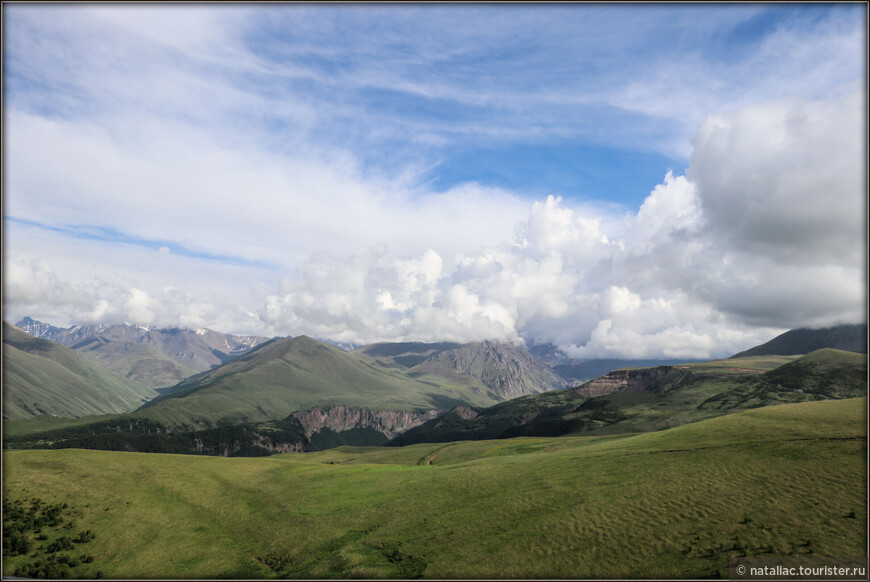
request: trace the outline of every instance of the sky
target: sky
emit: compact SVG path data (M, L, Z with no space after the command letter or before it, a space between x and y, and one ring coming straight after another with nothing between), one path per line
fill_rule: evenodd
M552 344L576 358L707 358L728 356L794 328L867 321L867 4L436 4L372 5L358 4L3 4L3 318L13 323L25 315L60 326L125 322L269 336L306 335L337 342L501 340L523 345Z

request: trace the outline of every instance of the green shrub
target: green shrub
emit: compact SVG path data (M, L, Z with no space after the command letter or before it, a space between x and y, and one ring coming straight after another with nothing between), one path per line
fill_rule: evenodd
M62 536L47 546L46 551L50 553L54 553L58 551L66 550L74 548L73 543L71 538L67 536Z
M95 535L91 530L87 530L79 533L77 537L73 539L73 542L78 543L86 543L94 539Z
M16 531L11 534L8 538L4 538L4 545L7 546L9 555L13 556L18 555L25 555L31 551L32 547L32 543L26 534Z

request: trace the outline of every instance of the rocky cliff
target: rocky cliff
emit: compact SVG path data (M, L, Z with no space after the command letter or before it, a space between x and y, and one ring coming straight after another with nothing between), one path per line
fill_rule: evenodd
M439 415L442 411L433 410L422 412L396 411L375 411L338 405L324 410L317 408L304 411L294 412L292 416L299 420L303 427L307 438L326 427L335 432L361 428L372 428L391 438L408 429L419 425Z
M565 387L566 382L545 365L521 348L509 344L485 341L461 345L453 349L444 350L431 356L410 370L415 373L434 373L457 372L474 378L480 382L499 399L505 400L525 395L544 392Z
M595 379L577 388L577 394L588 397L597 397L619 392L624 393L630 393L653 392L658 391L662 380L676 369L672 366L660 366L652 368L647 368L620 370L615 370L604 376Z

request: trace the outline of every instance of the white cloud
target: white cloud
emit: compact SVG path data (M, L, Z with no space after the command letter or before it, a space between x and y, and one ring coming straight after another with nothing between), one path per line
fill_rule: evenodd
M632 215L627 218L627 230L624 243L631 252L644 253L654 248L660 253L662 246L675 241L682 241L695 234L703 225L703 217L696 194L695 185L683 176L674 177L670 170L664 177L664 182L656 186L642 204L636 215Z
M866 167L867 151L862 128L866 128L864 98L860 93L823 101L779 101L750 106L731 113L709 117L699 130L688 176L695 183L706 226L706 250L697 262L696 292L717 308L749 322L775 326L826 325L863 319L866 290Z
M320 240L308 245L311 258L297 264L297 275L268 297L258 316L269 333L314 335L347 342L496 339L555 343L576 357L706 357L736 352L787 327L861 320L866 289L860 259L864 231L855 216L856 201L861 199L861 165L838 149L810 147L815 143L830 145L846 130L840 117L854 121L854 99L846 104L767 104L710 119L700 130L689 178L668 173L636 212L622 220L582 207L571 208L554 196L529 206L526 219L515 224L513 244L488 232L492 244L451 256L433 248L393 256L382 242L346 257L315 249ZM220 320L250 326L257 325L250 312L213 304L176 289L145 289L138 281L73 284L58 276L46 262L20 258L8 265L6 300L19 308L38 305L69 320L120 317L145 323L170 322L201 326ZM471 241L462 239L463 231L499 199L499 192L467 188L464 197L454 194L421 198L427 214L425 222L407 206L403 216L377 205L377 196L368 197L371 209L354 208L376 222L395 215L422 232L429 225L450 225L438 237L427 233L418 244L438 243L442 248L469 248ZM401 240L402 232L383 229L374 238ZM376 189L364 182L355 184L357 199ZM157 252L159 260L188 261L171 253ZM813 205L823 190L827 195L825 207ZM761 228L766 224L782 236L774 237ZM799 134L786 126L799 118ZM223 252L238 245L231 235ZM813 212L822 220L811 228ZM504 223L495 231L509 232ZM783 135L769 136L778 127Z
M696 135L689 176L698 186L699 198L710 227L731 246L744 252L770 255L787 264L855 264L863 255L863 245L857 244L863 235L866 216L866 187L864 170L867 154L864 129L867 125L865 98L860 92L842 98L813 102L790 100L748 106L737 111L708 117Z
M692 39L727 32L748 13L729 8L700 19L691 11L645 9L637 15L591 10L588 35L577 34L574 7L525 12L429 10L416 35L406 35L404 10L278 9L261 12L172 7L59 8L54 12L18 7L10 31L9 99L4 103L5 174L5 233L4 314L38 316L59 324L112 319L282 335L303 333L343 341L497 339L554 343L579 356L696 357L734 353L789 327L854 321L864 317L866 222L865 91L835 96L864 74L861 29L834 17L820 25L780 28L744 55L705 54ZM556 135L688 155L690 134L695 135L687 176L668 172L635 213L578 203L563 193L536 202L512 191L469 182L439 193L427 185L441 149L494 139L526 142ZM674 46L648 51L664 30L682 31ZM395 95L395 107L382 107L371 91ZM275 38L274 23L295 31L292 38ZM478 23L495 14L498 26L482 29ZM62 232L87 230L94 238L74 238ZM382 34L360 33L362 21ZM602 55L605 40L618 48Z
M862 320L865 293L863 215L857 211L863 200L862 170L851 124L856 121L856 98L828 103L773 102L710 118L700 129L689 177L667 174L638 210L621 221L586 208L571 208L555 196L531 205L527 218L516 226L514 244L497 243L448 262L436 252L387 264L349 262L342 267L354 273L351 286L328 278L328 289L342 297L346 315L365 312L375 325L358 321L357 329L378 330L365 341L444 338L463 340L491 338L555 343L576 357L673 357L698 358L729 355L791 327L828 325ZM294 325L304 328L307 322L291 307Z
M665 175L637 211L621 218L599 208L571 206L556 196L528 205L523 220L520 201L502 192L470 185L445 195L382 197L384 183L343 176L346 188L327 201L295 198L291 187L286 197L300 207L276 228L271 218L242 210L229 217L214 213L213 224L181 240L193 247L197 237L219 239L202 247L226 253L245 248L245 237L267 233L269 241L282 241L307 258L272 270L240 266L233 300L218 299L205 291L226 281L226 265L215 265L208 278L194 283L197 273L184 274L197 259L141 249L134 271L122 267L133 251L117 248L113 259L87 276L80 273L92 241L78 241L60 273L45 261L30 259L15 235L5 300L18 311L33 307L67 321L121 318L153 323L219 327L221 321L229 330L275 334L306 334L348 342L496 339L555 343L576 357L701 357L729 355L793 326L820 326L863 319L866 288L863 261L864 229L856 209L863 205L862 170L848 126L857 119L855 97L832 102L772 102L712 117L700 128L688 176ZM27 232L48 257L58 235L15 224L12 232ZM356 218L375 228L355 231L347 208L330 208L347 202ZM279 258L279 249L268 245L250 257ZM273 166L270 184L294 179ZM159 220L144 207L131 222ZM264 282L282 272L288 274L277 290ZM320 221L313 239L309 235L303 218ZM353 241L361 249L350 256L337 251ZM249 220L253 231L239 234L233 224ZM348 237L332 248L324 233L340 237ZM196 210L183 200L181 213ZM171 288L166 286L167 273L175 273ZM272 194L253 191L248 200Z

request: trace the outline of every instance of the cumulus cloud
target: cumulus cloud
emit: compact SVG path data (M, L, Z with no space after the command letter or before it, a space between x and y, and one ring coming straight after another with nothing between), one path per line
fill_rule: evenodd
M13 318L30 313L36 313L54 323L63 324L69 323L110 321L118 313L114 303L120 297L128 294L118 287L109 289L98 280L87 286L77 286L58 274L46 260L18 257L6 261L4 268L4 318L9 317Z
M358 243L380 239L347 256L332 250L311 251L289 271L277 290L259 282L250 287L254 298L267 295L260 308L244 308L250 301L226 302L192 287L190 280L169 287L156 283L166 274L153 261L174 261L174 272L182 273L191 260L160 250L140 260L140 274L112 280L107 276L78 280L67 272L59 275L48 262L20 257L8 263L6 302L20 312L31 307L66 321L125 320L201 327L225 324L231 329L271 334L305 334L344 342L470 340L495 339L520 343L553 343L574 357L638 357L699 358L728 355L790 328L864 320L865 283L862 167L851 125L861 120L860 100L852 96L829 102L776 101L710 117L699 130L691 165L685 177L668 172L635 213L617 216L611 211L573 204L554 196L529 204L522 220L515 207L487 213L505 199L496 191L469 186L462 194L428 195L385 210L374 194L364 196L371 208L357 211L378 226L389 220L405 221L401 228L374 229L365 237L351 237ZM465 238L464 233L490 214L498 217L484 236ZM219 284L224 266L216 266L208 284ZM356 197L377 189L366 182L357 185ZM416 245L403 245L411 230L419 230ZM322 241L295 241L301 248L316 249ZM120 252L115 267L128 256Z
M271 334L305 334L347 342L497 339L522 343L553 343L575 357L703 357L727 355L793 326L821 326L864 319L865 282L862 168L849 127L861 118L858 98L850 97L832 102L774 102L711 117L700 127L688 175L666 174L637 211L620 217L599 209L574 205L552 196L528 205L525 218L514 222L512 240L504 219L475 246L463 233L500 200L498 192L470 188L465 195L427 196L398 215L381 208L367 209L375 223L397 216L422 232L416 248L404 247L401 230L377 230L373 238L388 241L367 245L349 256L326 250L309 253L257 309L251 310L189 290L190 281L168 287L146 277L155 261L173 261L179 273L189 262L164 248L139 262L141 274L112 281L106 275L87 282L55 271L46 261L20 257L7 263L6 302L20 312L31 307L66 321L126 320L191 326L228 325ZM254 296L267 287L257 283ZM221 266L211 277L220 281Z
M697 293L716 307L748 321L778 326L822 325L862 319L866 290L866 145L861 127L866 127L864 97L859 93L824 101L780 101L749 106L733 113L710 116L699 129L688 175L694 183L707 227L706 267L698 270Z
M277 335L302 334L348 342L487 339L555 344L576 357L703 357L733 353L793 327L857 321L865 318L866 189L865 91L817 100L865 71L857 55L867 36L847 13L763 36L747 54L705 55L687 50L747 17L730 8L714 18L670 10L626 17L599 11L588 35L579 35L564 10L535 13L534 21L499 12L500 24L481 35L475 20L442 10L428 11L425 32L408 39L403 16L390 9L344 21L339 11L277 10L258 15L241 9L156 11L138 8L37 10L22 6L10 28L9 95L4 116L7 143L4 240L4 316L34 315L58 324L124 320ZM636 211L578 203L582 192L533 200L517 192L469 182L438 192L427 182L442 150L488 140L525 143L555 135L600 135L604 142L683 153L694 130L688 172L668 172ZM596 47L613 34L643 46L669 24L693 37L637 63L636 51L602 56ZM563 67L577 57L589 64L613 58L588 77ZM293 38L271 38L274 24L299 30ZM396 107L380 107L379 91L397 96ZM550 52L530 53L545 31ZM490 45L515 47L487 61ZM606 117L606 131L589 120ZM395 52L397 40L413 49ZM357 58L363 42L370 58Z
M864 132L858 129L866 126L865 98L860 92L842 98L816 102L789 100L748 106L737 111L708 117L701 126L694 140L694 151L691 157L689 178L698 185L698 196L709 226L725 244L742 252L767 256L791 265L830 264L853 264L862 257L864 248L859 242L865 230L866 207L864 166L867 154Z
M235 278L244 281L253 274L251 270L236 266L214 265L205 267L193 259L162 254L135 248L119 248L105 255L99 265L91 259L101 246L93 241L71 240L42 233L29 240L35 244L24 252L19 252L16 245L6 251L3 275L4 319L14 322L27 315L61 326L90 323L111 323L132 322L163 327L205 327L228 331L262 331L262 323L255 312L243 307L248 302L260 302L268 290L263 282L242 290L227 282ZM53 249L62 244L64 252L46 251L46 244ZM29 258L33 254L51 256L52 260ZM166 285L170 279L175 285Z
M527 217L516 226L513 240L461 255L453 262L431 249L416 257L386 261L384 250L370 250L348 259L319 257L299 270L303 278L297 285L269 298L264 318L278 328L282 322L303 332L340 337L345 341L382 341L416 339L450 339L461 341L490 338L521 342L552 342L575 357L670 357L701 358L732 353L793 327L862 321L865 292L862 166L852 124L860 120L859 100L853 96L828 103L773 102L709 118L700 129L688 176L675 176L670 171L636 211L619 220L586 208L572 208L555 196L531 205Z

